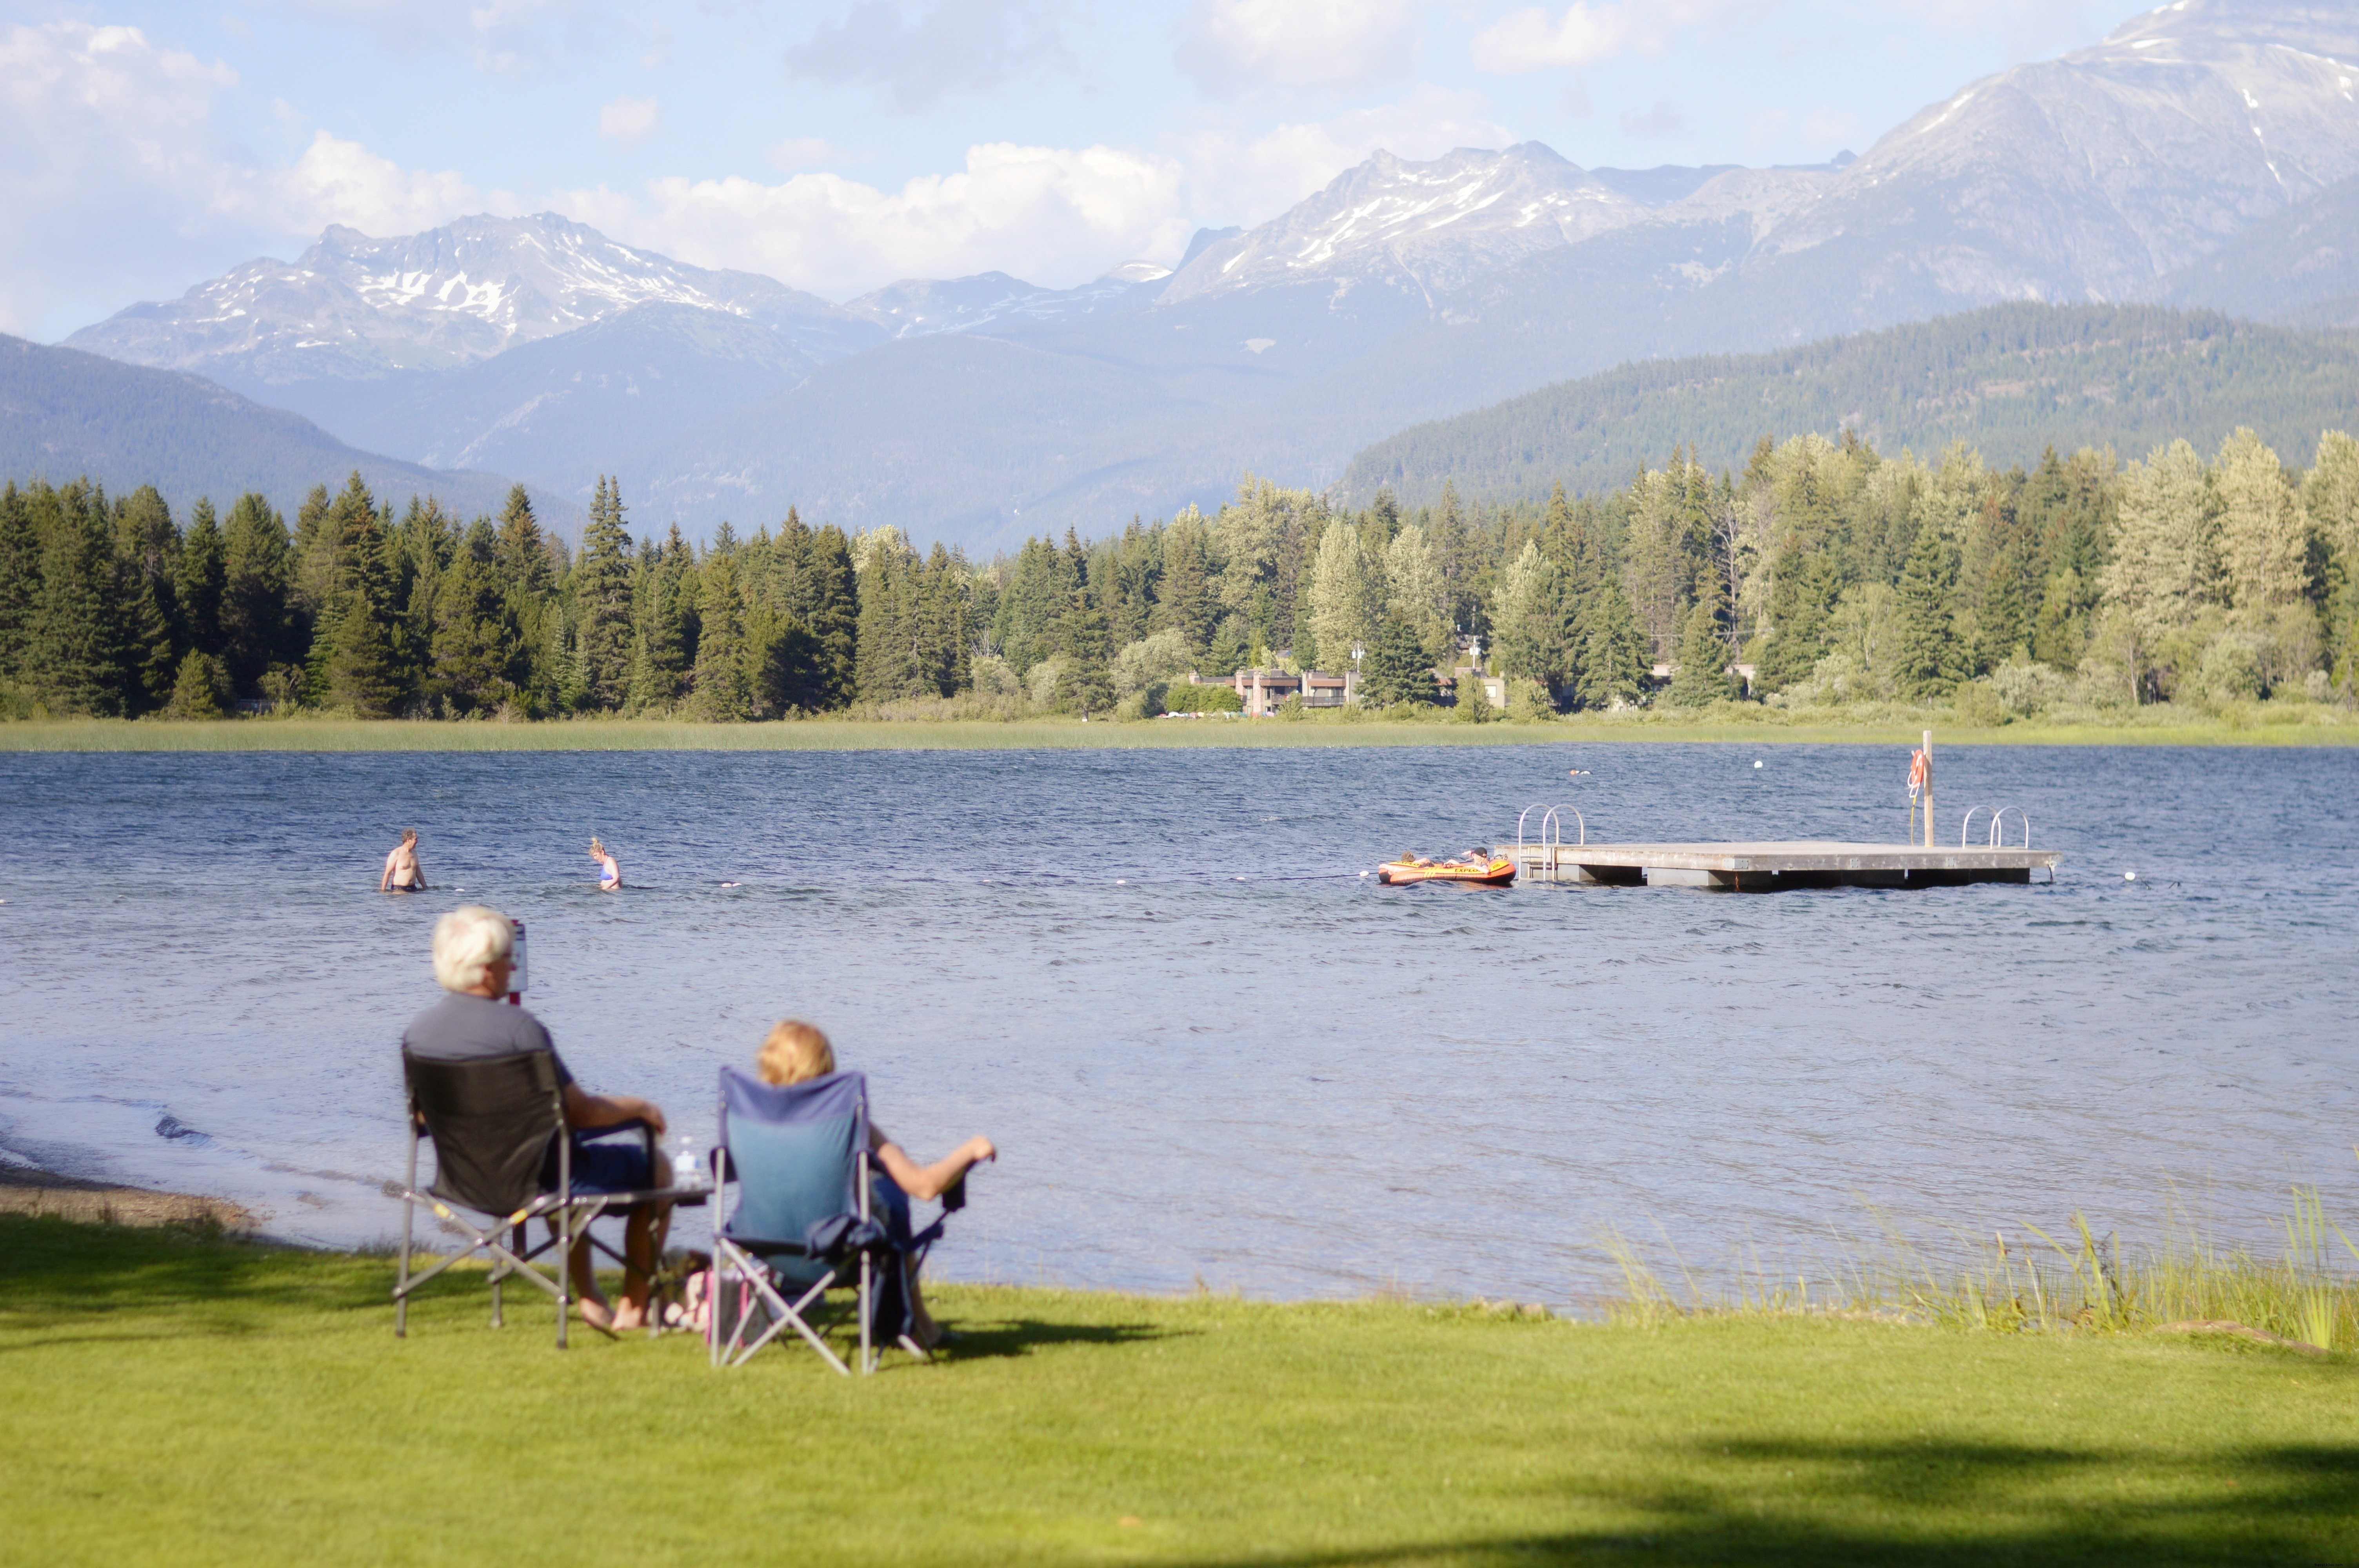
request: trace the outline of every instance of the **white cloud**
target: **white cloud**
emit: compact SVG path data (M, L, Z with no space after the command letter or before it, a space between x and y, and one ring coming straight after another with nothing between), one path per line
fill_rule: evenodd
M62 21L0 31L0 206L11 219L0 231L0 326L16 331L42 322L61 300L118 288L150 273L154 251L201 242L231 227L236 191L224 188L221 158L206 131L215 95L235 84L234 72L182 50L157 47L139 29Z
M1104 146L1067 149L991 144L971 147L961 172L915 178L890 192L827 173L804 173L773 185L742 178L656 179L640 199L600 189L573 193L556 205L614 235L699 265L755 270L823 294L848 296L904 276L946 276L1000 269L1050 287L1077 284L1134 256L1176 256L1190 231L1181 199L1182 170L1172 159Z
M1416 59L1419 17L1416 0L1199 0L1189 16L1176 59L1207 93L1229 97L1253 86L1354 89L1405 76Z
M1479 70L1496 74L1512 74L1555 67L1581 67L1611 59L1629 44L1636 29L1633 19L1624 5L1592 5L1577 0L1560 18L1552 20L1537 6L1516 11L1475 36L1471 45L1473 62Z
M602 24L601 7L588 0L278 0L284 8L316 20L348 26L368 33L386 54L407 58L463 47L478 68L495 74L516 75L553 60L568 39Z
M481 192L455 172L410 171L353 142L341 140L321 129L293 168L266 181L258 193L263 207L254 216L284 232L310 235L330 223L342 223L375 235L399 235L439 226L459 217L478 212L514 213L518 204L505 192Z
M783 172L793 173L818 168L826 165L856 161L856 157L822 137L787 137L772 145L767 153L771 164Z
M0 230L0 329L58 331L112 311L129 299L175 295L197 277L340 222L375 233L406 233L470 211L514 210L511 197L478 191L456 173L415 172L321 130L293 165L263 165L223 137L212 122L215 99L238 82L227 67L155 42L137 29L65 21L0 30L1 208L16 218Z
M1637 139L1659 139L1678 137L1686 130L1685 119L1677 107L1664 100L1658 100L1646 111L1627 111L1620 117L1620 126L1624 135Z
M1077 65L1062 37L1073 0L856 0L836 19L786 52L788 70L799 78L831 83L864 80L879 86L896 112L918 114L953 95L979 92L1053 70L1072 71Z
M601 136L626 148L637 146L660 128L662 115L658 100L653 97L639 98L619 97L601 106L598 120L598 132Z
M1658 56L1669 48L1675 32L1767 16L1783 8L1782 0L1620 0L1599 4L1574 0L1560 16L1535 5L1514 11L1474 36L1470 48L1475 68L1493 74L1516 74L1549 69L1586 67L1631 52Z
M1201 134L1183 144L1193 208L1212 221L1253 224L1271 219L1381 148L1410 161L1434 158L1459 146L1497 147L1516 142L1515 133L1487 117L1483 96L1426 86L1394 103L1348 112L1324 121L1283 124L1245 142L1218 132Z

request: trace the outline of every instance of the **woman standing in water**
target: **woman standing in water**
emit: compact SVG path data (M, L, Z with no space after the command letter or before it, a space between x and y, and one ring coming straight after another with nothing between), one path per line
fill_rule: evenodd
M594 835L590 842L589 852L592 858L601 866L599 891L618 891L622 885L619 865L614 855Z
M416 828L404 829L400 843L387 854L380 881L380 892L408 892L426 890L422 869L415 851L419 837Z

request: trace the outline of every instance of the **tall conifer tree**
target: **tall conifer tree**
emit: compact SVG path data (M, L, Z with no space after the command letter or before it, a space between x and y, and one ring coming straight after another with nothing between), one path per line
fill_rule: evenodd
M582 557L571 579L575 599L575 638L582 706L609 711L621 708L628 696L632 664L633 553L616 481L602 475L598 480L583 536Z

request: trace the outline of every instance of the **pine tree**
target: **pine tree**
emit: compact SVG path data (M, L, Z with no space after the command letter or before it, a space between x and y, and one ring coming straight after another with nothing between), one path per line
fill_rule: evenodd
M293 602L310 625L317 627L325 611L335 571L338 528L331 515L334 501L324 485L317 485L298 509L290 552L288 589Z
M805 570L808 586L804 606L791 606L812 637L815 648L810 689L819 709L836 709L850 705L857 688L857 653L860 610L856 577L846 535L834 524L826 524L812 532Z
M1216 604L1208 571L1202 527L1184 518L1170 524L1165 535L1163 576L1160 586L1160 623L1179 630L1189 646L1191 657L1201 659L1212 639Z
M0 683L27 678L25 655L32 636L41 594L41 565L42 546L27 498L11 480L0 492Z
M183 719L210 719L223 717L228 680L218 660L199 649L190 648L185 655L178 670L166 709L171 717Z
M965 584L968 572L962 557L954 557L938 542L926 562L917 595L914 637L919 683L923 688L944 697L954 694L970 685ZM1144 605L1133 607L1143 615Z
M624 524L625 509L615 480L599 477L583 535L582 557L571 577L575 614L575 642L581 706L607 712L622 708L629 695L633 659L632 619L634 570L632 543Z
M1370 707L1404 703L1430 706L1440 702L1439 688L1427 657L1424 642L1415 626L1404 618L1387 618L1366 658L1359 687L1360 702Z
M1756 651L1756 687L1765 693L1781 691L1807 678L1831 647L1832 613L1844 586L1840 566L1830 554L1789 551L1779 558L1767 608L1769 631Z
M115 503L114 523L117 582L114 595L130 658L130 679L125 687L125 709L135 715L164 708L171 699L179 664L174 581L181 548L179 533L160 493L151 485L144 485Z
M1060 653L1065 660L1058 678L1057 699L1060 708L1080 712L1085 719L1111 708L1114 695L1110 665L1113 651L1104 611L1085 589L1077 590L1063 624Z
M1647 676L1647 640L1618 582L1607 575L1583 605L1575 623L1580 642L1579 675L1574 695L1580 707L1603 710L1635 702Z
M372 498L356 471L330 508L328 523L333 529L332 570L324 589L323 613L312 653L313 692L323 698L351 708L360 718L391 717L405 695L403 662L394 626L391 548Z
M307 620L297 618L290 604L289 585L292 547L284 521L259 493L248 492L233 507L223 538L223 579L221 617L223 660L235 688L255 691L266 670L273 665L299 660L311 631Z
M1492 659L1499 673L1553 690L1565 679L1563 587L1559 568L1535 540L1527 539L1510 566L1499 575L1490 616L1494 636Z
M740 722L750 717L751 695L747 675L744 610L733 551L716 548L706 559L701 572L700 635L692 679L691 712L709 722Z
M522 668L522 637L497 565L495 538L487 522L473 524L453 556L435 595L431 649L434 687L444 701L460 713L494 709L517 699Z
M1959 549L1939 522L1930 522L1921 530L1905 567L1897 591L1898 624L1895 640L1894 673L1903 694L1916 698L1946 697L1967 674L1965 652L1956 633L1952 605L1960 573Z
M856 665L857 689L861 701L882 704L919 695L922 689L918 662L914 586L910 581L916 564L907 558L907 549L897 535L872 542L858 575L859 612Z
M1735 697L1740 690L1726 670L1728 653L1716 601L1700 600L1689 613L1677 654L1672 681L1663 698L1668 706L1691 708Z
M226 546L210 499L200 499L195 504L175 570L174 596L179 617L179 641L218 661L227 647L222 620L226 582Z
M131 676L115 595L117 577L103 499L78 483L57 490L38 485L29 497L36 525L44 536L40 587L27 656L27 684L41 695L53 713L116 716L126 711L125 690Z
M633 711L669 709L687 696L700 627L693 555L675 523L662 548L643 547L633 579L633 621L635 638L627 708Z

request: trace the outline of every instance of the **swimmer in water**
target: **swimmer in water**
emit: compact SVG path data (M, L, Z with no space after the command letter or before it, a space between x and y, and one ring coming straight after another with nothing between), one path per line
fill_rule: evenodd
M594 835L589 845L589 852L592 858L599 862L601 869L599 886L600 891L618 891L622 885L619 865L614 856Z
M426 890L422 869L415 851L419 836L415 828L405 829L400 843L387 854L380 881L380 892L407 892Z

